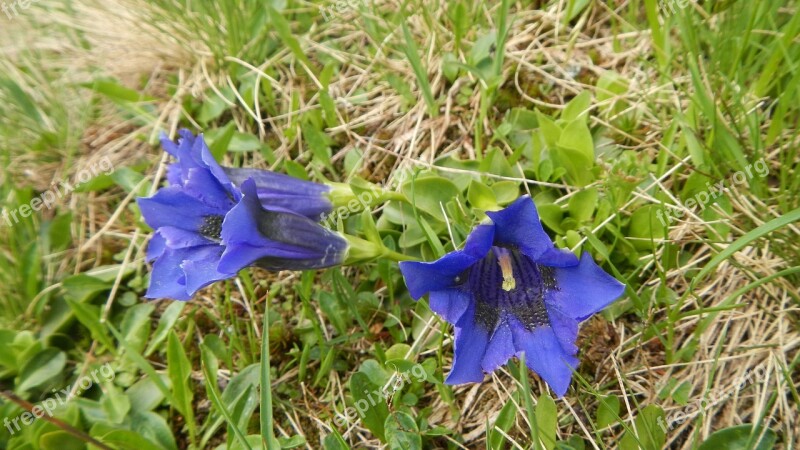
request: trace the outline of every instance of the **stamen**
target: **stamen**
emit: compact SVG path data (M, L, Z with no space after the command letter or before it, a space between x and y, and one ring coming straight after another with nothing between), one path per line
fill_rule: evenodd
M508 292L516 288L516 281L514 277L511 256L511 254L508 249L500 248L496 248L498 263L501 269L503 278L502 289Z

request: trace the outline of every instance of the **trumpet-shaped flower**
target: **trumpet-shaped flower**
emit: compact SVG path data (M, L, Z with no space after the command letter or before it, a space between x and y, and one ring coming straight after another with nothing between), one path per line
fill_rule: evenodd
M276 208L266 209L259 200L257 187L254 180L248 179L241 184L243 198L228 214L222 224L221 236L225 249L219 264L219 270L232 271L239 267L253 265L272 270L303 270L324 268L342 264L346 258L349 244L342 236L323 227L309 218Z
M400 268L412 297L416 300L429 293L431 309L455 326L455 347L453 365L445 382L452 384L482 382L485 373L490 373L513 357L525 353L527 365L543 379L560 398L566 393L574 370L578 365L576 341L579 323L604 308L623 293L625 286L598 267L586 252L579 259L569 252L557 249L541 226L534 202L525 195L503 210L487 213L492 222L478 225L469 236L462 250L454 251L433 262L400 262Z

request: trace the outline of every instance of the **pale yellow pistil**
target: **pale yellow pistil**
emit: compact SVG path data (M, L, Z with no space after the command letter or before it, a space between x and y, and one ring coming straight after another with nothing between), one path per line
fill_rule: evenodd
M512 265L511 256L510 252L506 251L500 251L497 257L498 259L498 263L501 269L503 277L502 289L508 292L512 290L516 287L516 281L513 275L513 270Z

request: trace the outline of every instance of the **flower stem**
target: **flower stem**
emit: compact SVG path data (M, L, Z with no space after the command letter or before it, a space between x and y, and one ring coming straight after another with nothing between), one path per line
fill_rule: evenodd
M416 260L416 258L405 255L390 249L385 246L380 242L376 242L373 240L366 240L352 235L342 234L350 244L347 256L343 265L350 265L357 264L380 258L384 258L396 261Z

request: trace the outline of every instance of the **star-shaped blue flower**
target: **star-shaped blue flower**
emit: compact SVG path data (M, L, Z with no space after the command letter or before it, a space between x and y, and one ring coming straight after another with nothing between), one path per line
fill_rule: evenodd
M462 250L452 252L433 262L400 262L400 268L412 297L416 300L429 293L431 309L455 326L455 353L452 368L446 380L449 385L483 381L485 373L492 372L511 358L525 352L527 364L561 397L567 392L574 369L578 366L576 342L579 323L607 306L623 293L625 286L598 267L586 252L579 259L569 252L557 249L541 226L534 202L525 195L503 210L487 213L492 223L478 225L469 236Z

